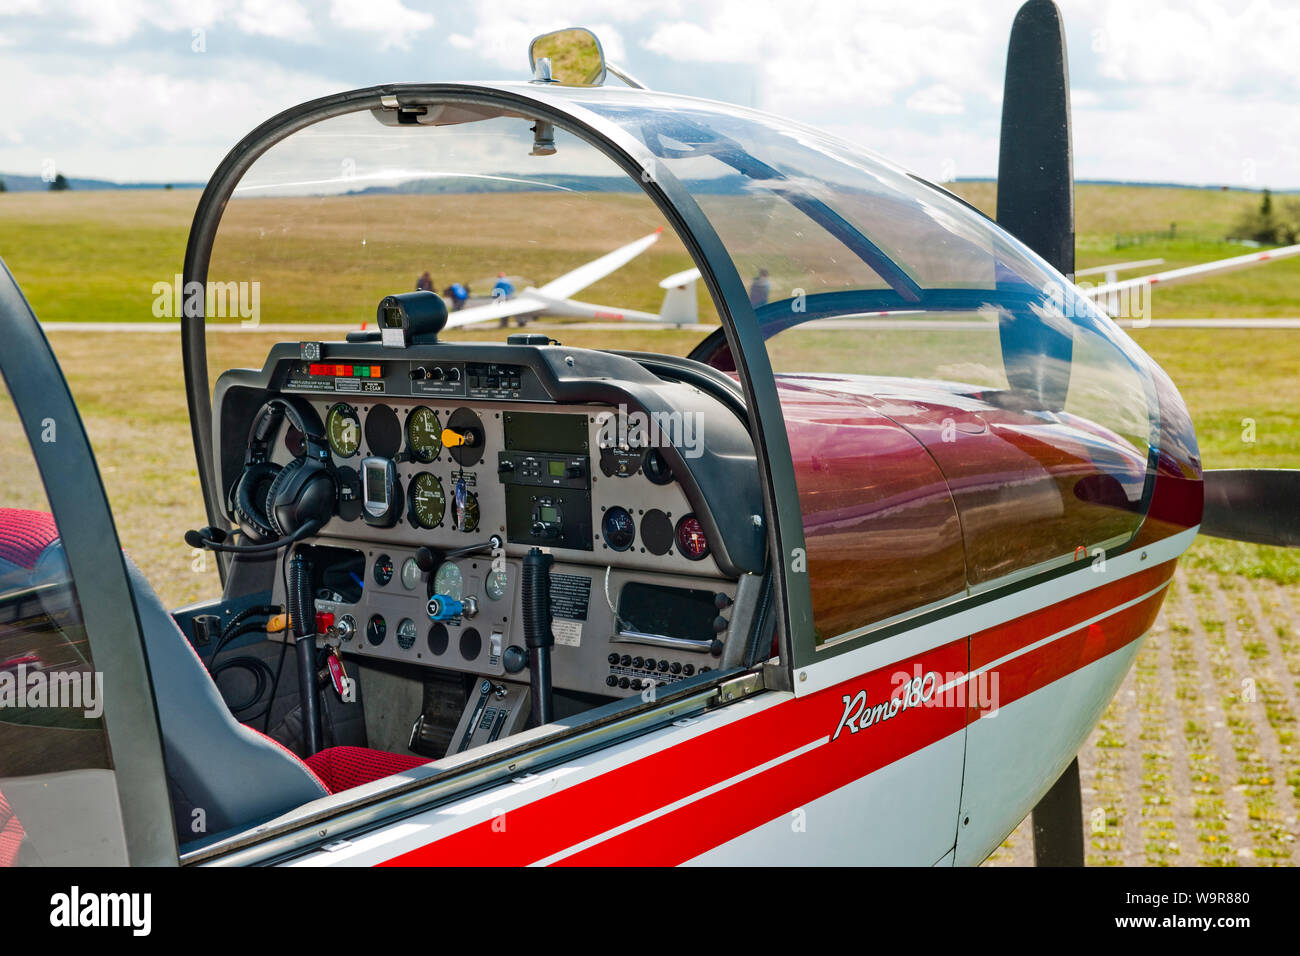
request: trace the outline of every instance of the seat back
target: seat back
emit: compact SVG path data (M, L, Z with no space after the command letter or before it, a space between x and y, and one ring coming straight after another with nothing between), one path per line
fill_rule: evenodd
M330 792L320 778L290 750L234 719L202 661L138 568L128 558L126 564L144 639L164 747L164 756L178 840L183 845L224 831L251 826ZM0 507L0 590L22 589L69 579L67 565L57 527L49 513ZM66 589L40 589L40 599L51 619L81 612Z
M128 560L128 570L146 645L149 666L164 743L165 757L179 844L185 844L222 831L254 825L330 792L322 782L293 752L235 719L197 654L135 564Z

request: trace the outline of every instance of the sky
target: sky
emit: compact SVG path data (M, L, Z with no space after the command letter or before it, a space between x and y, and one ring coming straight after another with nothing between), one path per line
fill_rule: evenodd
M527 79L527 40L539 33L569 25L588 25L600 37L608 58L653 88L743 104L817 125L938 181L995 175L1006 42L1018 0L860 0L856 2L745 0L484 0L472 3L420 3L404 0L0 0L0 172L141 181L204 181L236 141L266 118L298 102L341 90L389 82ZM1070 51L1076 177L1300 189L1300 0L1061 0Z

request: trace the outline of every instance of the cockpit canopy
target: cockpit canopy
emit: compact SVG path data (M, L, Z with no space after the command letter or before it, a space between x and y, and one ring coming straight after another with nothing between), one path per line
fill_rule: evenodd
M1032 252L964 201L857 146L796 123L735 106L650 91L534 84L382 88L321 109L314 122L286 122L284 134L257 142L257 159L224 177L229 197L210 242L207 326L214 371L232 365L241 346L253 365L269 344L256 330L287 327L300 339L363 326L384 294L424 287L443 294L453 315L516 297L532 310L445 330L444 340L500 340L527 320L571 347L650 351L694 358L743 379L754 362L738 362L732 348L763 348L761 367L776 373L762 388L779 397L797 468L804 532L813 538L867 532L860 523L813 521L811 515L878 512L888 504L815 484L831 436L813 439L828 417L862 413L900 430L937 465L953 499L948 510L962 556L944 582L906 593L872 597L884 618L1077 559L1078 553L1128 546L1142 525L1158 458L1159 408L1150 360L1094 304ZM1000 511L990 503L997 487L1022 488L1033 506ZM213 311L213 285L224 288L239 310ZM823 641L844 631L847 620L818 624ZM248 328L247 337L213 336L224 325ZM835 409L807 400L814 394L835 395Z

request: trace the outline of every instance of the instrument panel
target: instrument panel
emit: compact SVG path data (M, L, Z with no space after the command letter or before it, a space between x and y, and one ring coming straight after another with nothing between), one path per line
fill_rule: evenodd
M618 601L627 583L660 588L664 603L683 595L707 594L709 602L731 602L735 589L712 559L706 536L682 489L657 451L620 442L615 409L523 403L504 408L409 400L376 401L311 400L320 415L340 484L340 511L310 542L362 553L360 593L317 594L316 611L336 627L341 649L363 656L505 678L521 672L526 664L519 614L520 557L531 546L546 548L558 561L551 573L556 686L614 696L689 677L716 668L724 634L714 629L719 610L696 601L681 626L696 636L638 630L617 618ZM420 567L418 548L444 553L489 541L495 534L504 546ZM459 610L429 610L434 595L459 604ZM293 442L285 441L277 457L288 460Z
M522 623L522 559L534 546L550 554L554 687L607 696L624 696L710 671L721 664L737 592L734 550L716 548L721 519L737 519L714 506L697 514L691 500L702 503L706 492L747 512L758 511L749 487L751 444L732 411L694 387L662 381L621 357L594 360L624 363L616 372L581 378L582 364L598 354L547 348L508 351L544 356L549 362L450 359L394 361L377 350L369 361L292 361L278 345L261 373L234 370L218 381L217 400L223 412L240 387L252 388L246 407L278 392L310 405L322 425L338 495L336 514L301 544L328 573L314 584L318 632L349 654L526 683L528 662ZM623 401L620 391L639 381L648 400L660 399L664 424L678 415L710 416L714 444L702 447L723 465L696 464L677 435L637 431L638 408ZM271 445L270 460L281 467L303 451L303 439L287 422ZM224 439L223 466L230 477L244 450ZM699 467L733 471L707 489L700 484ZM606 401L561 401L565 393L605 392ZM487 352L483 347L446 346L439 353ZM284 600L278 574L272 599ZM760 535L742 512L740 525Z
M385 402L311 401L323 422L339 484L339 513L320 531L320 537L361 538L454 549L498 533L511 544L545 547L558 557L685 573L721 575L702 524L658 448L617 448L617 409L526 404L500 409L400 400ZM285 443L274 460L286 462L294 453ZM445 448L442 436L449 435L452 445Z

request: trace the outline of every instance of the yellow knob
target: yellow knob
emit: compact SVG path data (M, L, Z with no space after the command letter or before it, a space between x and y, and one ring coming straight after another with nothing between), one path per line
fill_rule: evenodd
M444 447L451 448L463 445L473 445L475 441L471 432L462 432L449 428L444 428L441 436L441 440Z

